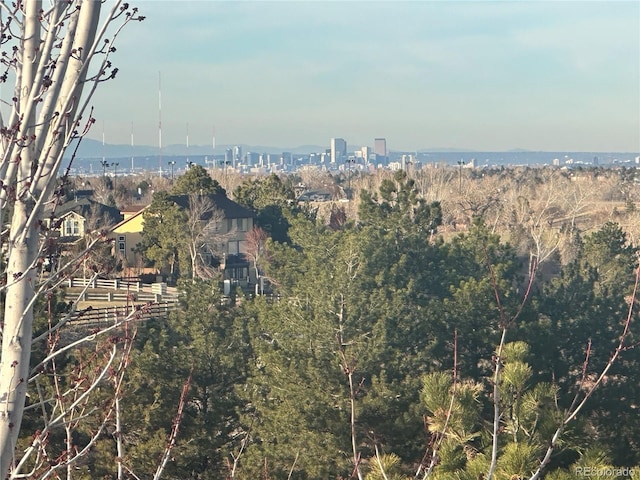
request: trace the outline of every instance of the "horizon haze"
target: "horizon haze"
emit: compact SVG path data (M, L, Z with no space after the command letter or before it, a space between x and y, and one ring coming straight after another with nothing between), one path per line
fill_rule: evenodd
M159 145L159 126L162 122L162 146L176 144L206 145L220 144L287 145L328 145L331 137L342 137L351 145L372 145L374 137L386 137L389 149L412 151L448 145L456 149L484 151L640 151L640 3L635 1L582 2L412 2L216 1L154 2L146 0L134 3L148 19L127 28L118 39L113 64L120 69L117 78L101 86L94 99L96 124L88 136L110 144Z

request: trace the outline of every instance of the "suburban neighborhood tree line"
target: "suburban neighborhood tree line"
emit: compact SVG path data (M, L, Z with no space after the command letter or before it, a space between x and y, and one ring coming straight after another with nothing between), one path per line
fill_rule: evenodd
M574 252L567 262L557 247L541 264L553 265L546 273L527 251L504 240L486 215L472 217L470 223L444 235L444 202L426 201L413 177L402 171L384 178L375 189L360 190L356 218L338 214L350 206L337 202L325 217L310 205L297 205L289 177L248 178L232 195L254 209L263 241L254 267L270 280L271 294L257 296L236 290L230 299L222 297L219 276L204 280L193 276L187 243L174 243L182 298L180 309L167 318L138 324L121 390L122 464L141 478L153 475L171 430L185 379L191 379L179 433L164 473L166 478L473 478L493 472L491 478L531 478L553 445L543 471L547 478L575 478L575 468L638 465L637 360L634 297L637 250L622 227L613 220L583 232L576 223ZM76 466L75 478L115 477L117 442L109 428ZM78 422L76 429L79 448L95 427ZM144 229L151 239L164 230L175 232L169 219L159 228ZM168 259L148 251L148 260L160 266L171 266ZM202 170L182 181L208 182ZM574 416L571 410L587 396L588 400ZM620 358L608 367L612 354L618 350ZM69 353L70 363L83 352ZM155 202L167 197L156 193Z

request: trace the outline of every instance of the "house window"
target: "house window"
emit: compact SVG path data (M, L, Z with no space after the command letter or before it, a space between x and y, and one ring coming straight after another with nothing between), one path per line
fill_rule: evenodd
M227 278L234 280L246 280L249 275L248 267L239 267L235 268L230 268L226 270Z
M243 240L232 240L228 242L227 252L229 255L246 254L247 250L247 242Z
M238 222L240 232L241 231L247 231L248 229L249 218L241 218L237 220Z
M73 218L67 218L64 223L64 236L77 236L80 234L79 221Z
M122 255L126 254L126 237L124 236L119 236L118 239L118 249L119 253L124 254Z
M228 244L228 254L230 255L234 255L240 253L240 242L238 241L229 241Z

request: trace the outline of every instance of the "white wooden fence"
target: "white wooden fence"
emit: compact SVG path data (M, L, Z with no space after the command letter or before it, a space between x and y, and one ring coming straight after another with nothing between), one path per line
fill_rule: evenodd
M127 302L128 299L131 302L149 302L158 303L163 301L175 301L174 296L158 294L149 292L132 292L128 294L127 293L107 292L93 292L89 290L78 297L76 297L78 301L117 302Z
M168 290L166 283L141 284L143 283L117 279L96 279L76 278L70 277L67 282L69 288L83 288L88 286L88 289L78 298L73 300L78 301L126 302L128 300L134 302L151 302L155 303L164 302L177 302L177 292ZM113 290L106 292L100 292L90 291L93 289Z
M68 280L68 288L79 287L84 287L89 285L89 288L97 288L112 289L116 290L121 289L126 289L137 292L141 290L141 282L133 282L117 279L96 279L78 278L70 277Z

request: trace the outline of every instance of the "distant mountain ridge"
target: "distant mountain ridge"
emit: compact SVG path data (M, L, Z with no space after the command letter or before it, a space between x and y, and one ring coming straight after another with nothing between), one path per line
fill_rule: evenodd
M105 143L89 138L83 138L77 151L77 157L86 159L93 158L120 158L158 156L159 150L158 146L140 145L112 144ZM208 145L191 145L187 148L186 144L175 144L162 147L162 156L181 156L192 155L196 156L215 155L224 155L226 150L232 148L237 145L217 145L215 149ZM296 147L287 148L268 146L260 146L240 144L243 153L252 152L275 154L285 152L296 154L306 154L325 151L328 147L313 145L304 145ZM75 144L66 151L69 158L74 150Z
M136 157L158 157L159 151L158 146L140 145L106 144L90 138L83 138L76 154L78 159L99 159L103 158L118 159ZM232 148L237 145L217 145L214 150L212 146L196 145L174 144L162 147L162 156L213 156L224 155L226 150ZM393 152L428 154L444 153L453 154L458 153L467 155L476 154L480 157L483 153L522 155L530 154L555 153L540 150L514 149L490 152L478 150L450 147L441 147L437 148L423 148L416 150L410 150L392 149ZM243 154L250 152L277 154L288 152L298 155L328 151L329 146L313 145L302 145L295 147L280 147L240 144ZM572 152L575 153L584 153L601 154L621 153L637 155L632 152ZM67 150L66 157L69 158L74 150L75 144ZM571 152L554 152L558 154L573 153ZM357 148L361 147L355 146L350 148Z

